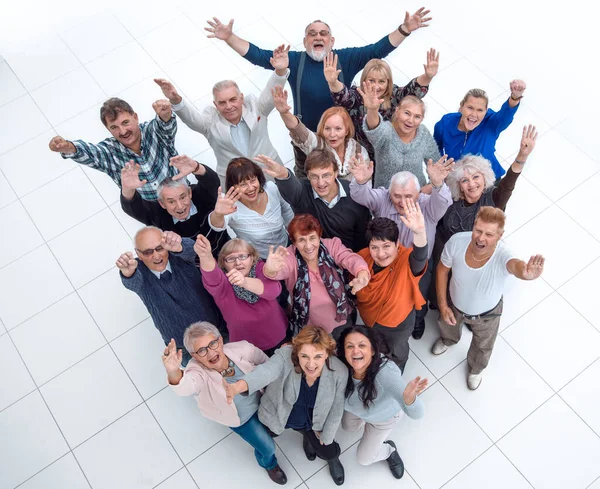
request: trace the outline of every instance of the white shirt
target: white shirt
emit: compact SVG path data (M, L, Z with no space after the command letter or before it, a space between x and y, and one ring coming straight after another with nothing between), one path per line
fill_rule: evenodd
M488 261L483 267L475 269L468 266L465 259L468 246L472 238L472 231L458 233L452 236L445 246L441 258L443 265L452 269L452 274L449 287L450 297L453 303L460 311L470 315L477 315L488 311L494 308L502 298L505 280L511 275L507 268L507 262L515 257L503 242L499 241L494 252Z
M327 202L324 198L320 197L317 192L313 188L313 195L314 199L319 199L325 203L331 210L334 206L338 203L340 199L347 196L347 195L338 178L336 180L338 187L338 194L330 201L332 202ZM289 179L289 173L288 176Z
M249 155L248 151L251 132L249 127L246 122L242 117L238 124L236 125L230 123L230 133L232 142L236 149L243 155Z
M198 212L196 207L194 203L192 202L191 201L190 210L188 214L188 215L185 219L181 219L181 220L173 216L172 215L173 221L173 223L176 224L180 222L184 222L188 220Z

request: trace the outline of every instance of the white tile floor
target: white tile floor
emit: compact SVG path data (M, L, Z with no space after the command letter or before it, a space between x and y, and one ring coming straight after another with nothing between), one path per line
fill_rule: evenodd
M373 6L358 0L344 1L345 11L315 0L299 3L230 1L212 5L194 0L128 2L59 0L55 2L14 2L3 16L0 58L0 341L0 488L115 489L186 489L210 487L275 487L255 464L250 448L229 430L202 418L191 399L177 398L166 386L160 358L161 340L138 297L122 288L113 264L119 253L131 249L130 238L139 225L120 212L117 187L106 177L61 159L46 148L53 134L95 141L108 135L97 117L99 103L113 95L130 100L143 120L152 116L151 102L163 96L151 80L156 75L168 77L191 99L205 105L212 84L220 78L236 78L246 93L259 93L268 74L245 61L219 42L205 38L204 21L214 15L225 21L234 16L236 32L268 48L282 42L301 43L303 27L316 17L331 22L338 47L375 41L401 23L405 9L414 10L421 4L383 0ZM508 163L517 150L522 123L536 122L542 135L508 207L507 242L524 256L538 251L548 256L546 275L535 283L514 283L506 295L502 331L481 388L473 393L465 387L465 355L470 335L444 356L435 358L428 352L437 335L434 313L428 317L428 329L422 341L415 341L406 376L428 375L432 386L422 395L428 414L420 421L405 420L393 434L408 469L403 481L393 480L384 464L363 468L355 464L356 434L340 433L347 487L482 489L600 489L600 323L595 310L600 269L600 220L593 197L600 182L600 164L597 116L600 104L592 58L598 6L579 0L575 4L462 0L429 2L434 18L430 28L416 33L389 57L399 82L420 74L427 47L441 49L441 71L428 96L429 115L424 122L431 130L440 114L455 110L465 90L479 84L490 93L495 108L507 97L510 78L526 79L528 90L514 124L499 138L498 155ZM280 460L294 489L334 488L324 463L306 461L295 432L278 438ZM180 126L177 143L179 149L213 166L215 160L204 138ZM271 118L272 139L286 161L292 157L287 133L276 115Z

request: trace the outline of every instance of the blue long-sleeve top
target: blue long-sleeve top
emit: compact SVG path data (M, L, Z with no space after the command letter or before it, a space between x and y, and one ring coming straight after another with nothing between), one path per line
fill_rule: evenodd
M495 155L495 145L499 136L512 122L520 104L511 109L507 100L497 112L489 108L482 122L471 132L463 132L457 127L462 116L460 112L445 114L434 126L434 137L441 154L445 154L457 161L463 156L469 154L480 155L490 161L496 177L500 178L505 172Z
M316 131L319 120L324 111L333 105L329 87L323 73L323 62L315 61L307 55L303 71L300 90L301 94L302 113L302 121L311 131ZM383 58L392 52L395 48L389 41L388 34L376 43L361 47L342 48L334 50L337 54L345 83L349 84L368 61L374 58ZM259 48L250 42L249 49L244 58L254 64L267 69L273 69L270 63L273 51ZM294 102L294 114L298 114L297 94L296 92L298 68L302 51L289 51L289 66L290 72L289 81Z

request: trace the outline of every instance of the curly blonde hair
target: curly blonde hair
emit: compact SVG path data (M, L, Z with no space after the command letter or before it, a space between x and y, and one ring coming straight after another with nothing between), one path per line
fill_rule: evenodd
M483 175L485 183L485 190L492 188L495 181L495 175L490 162L483 157L469 154L459 160L450 174L446 177L446 183L450 189L454 202L465 198L460 186L460 180L464 177L465 173L472 175L479 172Z

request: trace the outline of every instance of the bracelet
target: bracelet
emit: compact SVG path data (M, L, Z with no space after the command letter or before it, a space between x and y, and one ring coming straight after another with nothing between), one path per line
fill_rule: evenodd
M198 171L200 167L200 163L199 162L195 162L197 163L197 165L195 169L192 173L194 174Z
M407 37L411 34L411 32L407 32L403 30L402 25L403 24L400 24L397 30L404 36Z
M438 186L434 185L431 181L430 183L431 185L433 189L434 189L438 190L442 188L444 182Z
M511 94L510 98L514 101L520 101L523 97L523 95L522 95L518 97L514 97L511 92Z
M515 159L514 162L519 164L524 165L526 164L526 161L521 161L517 159Z

